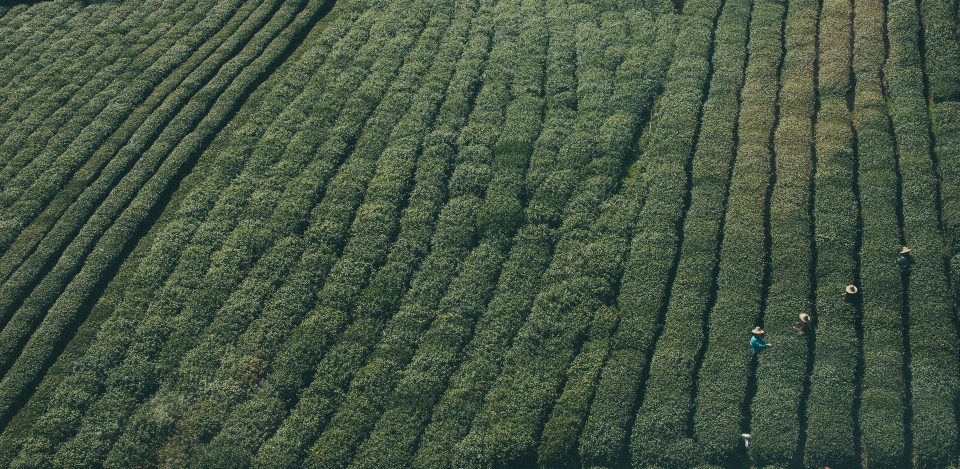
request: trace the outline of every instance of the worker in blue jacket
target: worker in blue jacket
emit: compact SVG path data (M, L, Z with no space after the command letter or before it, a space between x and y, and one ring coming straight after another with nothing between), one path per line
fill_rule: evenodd
M768 347L772 346L772 344L765 341L764 337L762 336L766 333L758 326L751 330L752 336L750 340L750 345L752 352L754 356L758 356L762 351Z

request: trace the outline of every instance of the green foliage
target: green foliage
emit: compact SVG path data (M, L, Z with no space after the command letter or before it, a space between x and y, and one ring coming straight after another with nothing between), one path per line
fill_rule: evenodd
M856 90L854 109L857 125L860 197L863 223L860 276L863 284L863 328L864 372L861 387L859 423L864 451L871 466L893 468L902 466L907 455L904 427L906 387L904 372L905 352L901 275L893 259L900 246L900 235L897 217L896 166L892 133L882 92L879 72L884 54L877 39L882 33L882 3L874 1L856 3L854 63Z
M771 278L763 320L768 340L775 343L775 348L758 363L756 372L757 390L751 406L750 432L754 436L750 443L750 456L759 465L790 466L799 446L804 380L807 374L808 350L815 338L808 333L806 337L796 337L792 328L800 313L811 313L812 220L810 207L813 171L812 149L813 145L814 78L815 42L817 12L814 2L793 3L788 9L784 38L786 51L781 75L780 108L779 123L774 135L777 180L772 192L770 204L771 248Z
M698 391L695 399L694 436L706 463L728 465L737 457L743 443L739 438L748 372L749 349L747 345L750 330L759 323L763 273L763 253L757 248L765 243L764 223L765 201L764 196L768 190L771 155L769 145L773 135L777 74L780 64L781 23L784 19L784 6L773 2L759 2L753 7L748 48L750 58L746 67L738 127L738 147L731 178L721 247L716 300L709 317L709 336L698 381ZM776 348L765 353L776 353Z
M938 468L956 461L957 330L950 288L960 285L956 205L956 5L948 1L741 1L342 0L55 2L0 6L0 466L7 467L581 467L853 466ZM747 331L759 323L775 345L755 367L748 360ZM798 338L790 328L800 311L814 314L815 334ZM891 261L902 243L913 247L917 263L904 272ZM858 277L863 302L842 303L836 293ZM745 430L754 434L748 449L738 435Z
M958 381L955 318L944 269L944 252L943 235L937 225L935 174L931 155L929 114L922 86L922 67L918 46L919 17L916 3L893 1L888 6L888 29L890 37L890 55L885 75L890 100L902 182L903 228L906 242L914 251L915 263L910 269L906 294L909 314L908 329L910 352L912 423L914 463L918 467L938 467L948 464L958 450L957 427L954 405Z
M659 292L652 298L666 303L664 284L671 268L676 268L673 290L665 311L663 328L650 361L643 402L638 410L630 445L634 466L692 467L700 461L700 453L688 427L693 403L698 355L705 339L703 332L719 245L721 219L733 152L733 134L737 116L736 96L742 83L747 26L744 21L750 6L744 2L727 2L718 20L713 63L715 73L709 89L709 98L704 105L695 153L692 159L692 205L688 207L683 222L683 246L668 247L673 236L660 234L681 221L678 210L663 210L662 203L654 202L654 193L649 194L645 210L650 208L655 219L645 221L643 213L640 220L647 228L638 239L655 240L659 243L646 245L647 267L641 277L644 281L636 291ZM662 165L663 170L678 173L683 171L684 158L677 158L677 167ZM681 201L685 195L675 192L663 192L663 199ZM642 307L658 312L663 306L652 302ZM673 257L680 248L678 264L673 265ZM667 179L661 174L653 173L655 180ZM672 181L678 190L684 181ZM654 182L651 188L663 189L659 183ZM655 255L658 262L648 261Z

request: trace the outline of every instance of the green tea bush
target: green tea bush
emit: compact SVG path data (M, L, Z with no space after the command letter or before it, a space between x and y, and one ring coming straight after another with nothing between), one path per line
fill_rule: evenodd
M924 43L924 71L928 82L929 94L926 98L930 104L960 100L960 51L960 45L957 41L957 24L951 10L956 11L956 5L952 5L948 2L927 0L920 2L921 28L919 32L922 36Z
M904 417L906 412L905 348L901 274L893 259L899 250L901 233L896 214L899 201L897 191L897 163L880 73L884 58L883 33L883 4L875 1L859 1L855 3L853 64L856 85L854 101L858 147L859 173L858 177L863 222L860 274L863 292L863 341L864 371L861 383L861 403L858 418L863 450L871 467L895 468L903 466L909 454L905 439Z
M749 331L758 324L763 283L765 234L764 224L767 210L765 196L769 189L776 101L778 96L778 72L782 61L781 28L785 13L783 5L772 2L754 3L751 20L748 47L749 55L742 92L738 128L738 147L733 166L721 245L716 300L709 317L709 334L698 379L698 390L695 400L694 437L707 463L727 465L738 456L742 443L739 437L743 416L749 370Z
M936 104L936 155L939 163L938 170L942 185L941 194L942 205L941 212L942 221L947 238L955 254L960 243L960 191L960 163L960 106L959 102L945 102ZM955 290L960 286L954 283Z
M800 441L801 397L804 391L809 347L813 339L808 331L805 337L796 337L792 328L800 313L812 313L811 290L812 235L811 198L813 170L812 150L814 145L812 123L814 107L814 73L817 7L814 2L791 3L788 9L783 41L786 49L781 75L780 108L779 121L773 138L777 179L770 200L771 250L770 283L763 322L769 340L777 345L771 353L767 353L757 367L757 391L751 405L750 442L750 457L760 465L788 466L793 460Z
M672 294L664 314L664 324L651 358L643 401L639 407L631 438L631 451L634 465L654 465L662 467L690 467L700 462L696 443L690 437L693 428L687 428L692 408L698 355L704 339L703 330L718 253L723 209L734 150L733 140L738 108L737 95L743 83L749 3L744 2L727 2L717 20L712 61L714 73L709 84L709 94L701 112L699 132L691 163L692 191L684 219L677 210L659 222L651 220L644 225L662 231L683 222L683 245L670 249L665 242L671 238L652 231L638 239L658 239L658 244L646 248L663 250L665 262L657 262L642 276L644 283L638 290L661 291L662 302L666 302L666 283L673 263L671 257L679 251ZM658 314L663 307L648 299L651 304L642 306L651 310L648 314ZM666 197L681 201L684 195L665 193ZM648 196L647 207L653 207L652 192ZM674 181L678 189L684 187L682 181ZM686 121L698 116L682 116ZM675 164L685 164L681 156ZM663 188L658 184L651 187Z
M943 235L937 222L935 167L931 158L930 125L927 103L922 88L922 65L918 47L919 18L916 3L893 1L888 4L887 24L890 43L890 57L886 64L885 76L899 158L902 192L901 199L906 243L913 249L914 265L910 267L907 287L908 333L910 348L910 385L912 413L913 460L915 467L938 467L948 464L957 452L957 426L954 404L958 384L956 338L954 315L945 271Z
M18 274L20 280L4 288L24 289L22 282L34 280L44 266L63 250L69 240L101 205L106 204L105 199L123 177L134 178L127 175L147 150L162 120L171 118L183 103L176 100L161 109L161 113L150 115L154 120L143 123L148 126L125 141L130 135L122 136L116 135L97 150L93 159L95 163L84 167L74 174L74 183L55 197L50 193L42 193L39 200L28 197L17 201L10 209L11 216L2 222L5 229L2 241L8 245L16 238L16 242L4 256L4 265L11 268L0 274L11 275L13 269L22 265ZM151 97L154 107L183 80L179 73L192 71L198 63L177 70L171 78L161 84ZM149 106L141 112L134 112L132 116L127 116L132 109L115 108L108 114L117 119L117 125L123 119L138 126L136 118L145 118L154 108ZM44 209L43 202L52 198L51 204L47 206L39 223L30 226L22 236L18 230ZM221 56L207 62L206 72L198 71L199 77L216 72L218 67L225 58ZM156 159L164 155L155 149L141 165L156 164ZM184 100L194 91L187 87L180 91ZM130 194L116 193L113 198L130 197ZM124 126L122 130L132 132L136 127ZM29 209L20 210L16 208L21 203ZM138 176L150 175L140 170ZM78 158L86 156L68 152ZM140 89L135 82L130 88ZM46 189L39 185L41 192Z
M489 177L473 184L474 191L485 198L477 213L477 235L508 235L477 238L478 244L469 254L438 305L439 311L422 311L417 307L401 312L388 322L383 341L376 347L366 366L360 370L341 406L332 417L330 423L311 450L304 464L316 467L344 467L354 458L353 450L358 452L353 463L361 466L406 465L414 444L435 401L452 371L450 367L472 330L473 323L489 301L512 233L495 232L480 224L482 215L504 199L517 201L519 186L507 182L521 177L527 164L515 165L517 159L508 154L500 154L490 160L491 151L504 134L512 140L531 139L531 134L515 133L518 123L540 121L540 112L521 104L507 106L509 94L521 94L509 86L513 75L512 67L525 49L513 46L518 30L512 27L497 28L498 23L510 24L519 11L505 7L494 9L494 25L492 46L484 74L485 82L477 96L474 112L459 138L461 148L475 148L473 163L477 168L487 168ZM455 193L453 186L462 163L451 177L451 196ZM495 132L471 133L470 129L500 129ZM411 343L409 338L421 334L424 339L418 344ZM404 369L404 377L400 381L393 377L399 369ZM391 332L393 327L401 327L410 332ZM376 386L366 386L363 382L377 382ZM412 397L418 392L422 393L420 398ZM531 27L529 22L518 27ZM530 15L536 25L536 16Z
M816 299L817 327L813 369L810 378L810 393L807 403L807 438L804 457L805 464L813 466L835 464L842 466L855 464L858 458L854 409L857 377L855 373L862 360L858 325L859 301L844 302L840 296L845 286L854 283L857 265L855 255L859 201L853 191L855 159L852 120L845 98L851 85L852 50L849 39L833 33L824 33L819 36L820 50L818 83L820 104L815 130L816 139L815 198L813 207L815 244L817 252L816 276L817 280ZM821 4L820 31L851 31L850 2L830 0Z
M575 467L577 459L577 445L579 435L587 416L602 366L610 350L610 337L618 322L618 311L614 308L601 308L595 314L590 326L589 336L570 365L563 391L556 401L544 426L537 452L539 465L547 467Z
M612 349L600 375L600 379L581 435L578 449L583 465L614 464L625 454L627 446L627 422L632 412L636 394L635 384L643 367L643 359L637 345L647 333L652 332L646 317L640 317L633 311L624 309L624 300L620 300L621 320L612 338ZM665 86L666 72L673 58L676 32L682 23L670 14L658 18L655 27L648 30L657 32L656 39L646 54L642 48L624 62L630 66L620 68L629 76L641 75L642 79L630 84L624 84L615 88L615 98L611 104L619 108L626 99L637 99L638 107L631 107L631 111L639 111L634 116L634 135L639 134L643 116L650 119L655 98ZM628 277L645 261L638 251L626 257L620 295L624 296ZM643 184L644 179L634 177L627 180L633 184ZM635 225L634 229L638 229L641 225Z
M367 188L367 182L372 175L375 161L372 157L380 148L369 142L372 135L378 136L376 141L387 143L379 137L402 115L390 106L399 98L384 100L381 106L396 116L393 121L380 119L374 114L370 119L369 128L359 141L366 150L357 152L342 166L328 188L323 204L330 204L316 209L315 213L324 215L330 224L322 224L317 232L307 231L307 240L339 251L344 243L342 236L346 234L344 230L354 216L354 227L365 234L355 236L358 246L380 243L383 247L383 239L389 239L394 226L390 221L389 208L398 205L398 201L389 202L398 193L406 193L405 182L410 176L413 160L408 158L409 148L390 152L391 157L385 158L374 184ZM364 272L361 262L374 262L379 249L356 250L347 244L345 253L356 252L360 258L336 264L330 274L335 278L342 278L349 283L346 276ZM337 123L337 127L345 127L345 133L358 132L361 126L357 119L364 120L378 101L358 99L355 105L367 107L367 111L357 110L348 114ZM191 378L164 392L194 394L197 384L192 380L215 373L216 369L183 373ZM195 452L188 437L171 444L171 459ZM385 86L382 76L373 74L356 93L370 93ZM208 423L219 419L214 411L203 416L185 435L198 428L208 432L217 430ZM336 285L326 284L321 295L336 296L339 292L347 299L346 291L333 291ZM324 234L325 228L333 228L337 225L341 225L338 236L329 237ZM367 205L357 210L365 188L367 193ZM276 226L285 226L287 220L271 220ZM392 74L394 69L384 67L382 74ZM399 66L398 59L385 56L384 61L391 60ZM248 325L242 324L235 333L239 334ZM164 400L162 392L151 400ZM196 363L209 363L197 358ZM291 194L291 201L296 199L296 194ZM364 260L362 256L375 256ZM402 54L405 49L401 48L397 52ZM348 265L346 272L341 271Z
M9 387L4 388L5 396L14 396L18 392L15 387L31 380L30 375L46 365L47 356L63 330L71 327L76 309L86 301L83 293L72 294L70 291L89 292L91 284L96 284L101 276L112 269L111 265L135 231L140 220L144 219L168 183L180 170L186 159L195 153L204 135L209 135L221 125L225 111L221 110L202 122L196 132L178 146L133 201L124 211L117 223L102 236L93 252L86 259L86 267L75 277L49 313L40 327L43 333L32 338L21 355L22 361L18 361L7 375ZM219 104L220 108L234 106L240 96L249 91L249 87L257 78L259 71L275 61L286 44L280 43L269 48L247 68L241 72L238 78L226 91ZM257 55L258 51L250 50L248 54ZM269 30L263 30L264 34L275 34ZM285 24L281 18L279 28Z
M44 141L79 107L107 85L143 48L138 42L144 32L149 34L156 24L152 21L145 21L148 13L157 13L157 3L141 5L138 9L127 6L110 11L103 9L94 18L88 18L66 29L72 38L62 38L45 51L45 57L38 57L35 62L43 64L43 68L31 76L21 76L17 80L20 84L16 91L32 90L33 94L23 100L7 101L0 104L0 128L5 136L1 141L0 154L6 155L5 161L16 154L28 137L35 141ZM121 23L128 29L135 24L143 25L125 37L109 36L112 31L119 29ZM65 60L63 47L84 52L77 57ZM116 61L122 54L126 60ZM100 37L102 41L96 41L93 37ZM42 131L35 132L42 125Z

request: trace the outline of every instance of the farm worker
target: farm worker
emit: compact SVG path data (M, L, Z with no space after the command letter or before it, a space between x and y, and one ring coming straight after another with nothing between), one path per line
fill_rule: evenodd
M851 301L859 292L858 288L854 285L848 285L845 289L844 293L841 294L842 299L845 301Z
M750 342L750 346L752 350L753 355L758 356L762 351L768 347L772 346L772 344L765 341L763 335L766 333L758 326L751 331L752 335Z
M901 251L899 256L896 262L902 269L908 268L914 261L911 254L910 254L912 250L908 247L904 246Z
M800 321L796 323L793 327L797 335L801 336L806 334L810 329L810 323L811 317L806 313L800 313L799 316Z

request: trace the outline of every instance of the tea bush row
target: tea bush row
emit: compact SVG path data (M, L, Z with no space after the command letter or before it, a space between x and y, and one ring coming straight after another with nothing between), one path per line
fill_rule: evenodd
M272 43L261 55L258 48L248 49L228 67L239 71L239 76L225 91L206 119L200 122L196 131L173 150L171 155L126 208L112 228L105 232L90 255L86 257L84 268L75 276L65 291L54 304L16 362L0 384L5 402L15 402L19 396L46 368L51 352L59 341L63 332L73 326L78 308L86 302L92 286L101 281L101 276L110 271L141 222L147 217L171 180L176 177L188 158L195 153L205 137L213 134L222 124L227 113L249 90L263 72L273 64L289 43L283 40ZM272 38L284 25L282 18L277 24L260 32ZM292 28L302 28L307 21L302 17ZM64 269L55 269L54 274L64 275ZM288 42L291 30L282 33ZM216 81L210 86L224 86ZM68 250L66 258L74 254ZM10 404L5 404L5 409L10 410ZM90 222L95 224L99 221L94 219Z
M916 3L896 0L889 3L887 9L887 25L890 46L889 59L884 70L898 153L902 188L901 198L905 240L913 250L914 264L910 269L907 287L908 333L910 348L910 382L914 463L915 467L938 467L946 465L957 452L957 426L953 402L958 381L957 370L956 331L944 263L944 245L936 208L937 184L931 152L930 123L926 97L923 93L923 66L918 47L920 24Z
M771 194L770 207L770 283L764 315L764 327L767 339L776 345L758 364L756 370L757 390L751 405L750 440L750 456L758 465L789 466L797 452L801 435L801 417L804 411L802 399L808 370L808 360L814 337L811 330L798 338L792 329L800 313L809 313L816 318L812 300L813 225L812 210L812 192L814 137L812 124L814 120L816 44L818 6L815 1L792 2L788 7L784 36L785 53L781 75L780 111L774 141L776 181Z
M709 317L709 334L698 379L698 391L695 399L694 436L700 447L705 463L728 465L743 445L739 437L750 370L749 330L760 324L766 242L766 229L773 139L777 100L779 95L778 76L783 54L781 31L785 12L782 4L762 1L754 3L750 24L748 47L749 56L741 95L737 147L730 185L720 255L716 301Z
M232 274L228 269L237 264L242 266L256 259L257 251L244 252L252 247L269 245L276 237L287 236L304 227L307 212L294 207L320 196L323 181L331 180L321 205L313 209L316 216L326 217L328 233L312 228L305 235L306 242L339 252L342 248L348 227L367 189L371 198L368 203L376 205L396 190L402 190L410 174L408 169L385 162L378 185L368 186L376 165L369 153L357 152L346 158L350 147L340 139L354 140L379 101L363 97L381 96L399 65L399 59L413 40L408 36L395 39L401 47L395 49L399 55L383 55L383 66L379 73L371 74L354 94L355 100L343 110L341 118L332 131L340 138L332 138L320 147L321 153L311 158L316 140L324 126L310 127L287 150L291 153L276 166L288 175L296 175L298 165L310 163L292 182L280 202L275 205L266 197L267 204L250 210L252 221L260 218L259 211L274 212L261 230L257 222L242 225L228 238L220 253L212 255L214 262L200 292L209 291L208 304L199 304L197 311L185 311L186 327L172 335L159 367L172 369L172 379L166 381L156 394L134 412L133 419L142 419L151 402L163 401L170 394L189 396L184 403L191 408L201 390L197 383L216 373L217 369L206 356L223 354L218 348L224 348L246 329L255 314L240 314L236 323L230 324L231 308L220 306L244 273ZM371 133L379 138L398 120L405 101L385 99L381 105L397 117L389 119L370 117L371 123L358 141L367 142ZM173 460L195 450L187 437L198 427L210 431L208 416L194 415L193 426L184 426L184 438L168 442L167 448ZM284 145L283 130L291 128L279 121L278 130L262 139L263 153L270 155L270 145ZM139 449L139 436L124 434L121 441ZM253 194L252 202L269 195L262 192ZM245 239L244 233L260 238L259 242ZM271 289L259 301L265 302L274 293ZM232 278L234 283L224 285L224 278ZM166 431L161 427L150 429L156 433ZM396 151L398 158L404 158L406 152ZM392 224L385 224L382 229L391 230ZM231 294L243 296L241 290ZM199 328L203 335L191 331ZM280 121L287 120L282 113ZM225 328L228 333L217 332Z
M898 203L898 177L895 147L881 74L885 51L882 40L884 16L883 3L874 1L857 1L854 27L854 66L856 89L854 111L857 117L858 158L860 171L858 176L863 222L861 257L861 274L863 294L863 339L864 363L859 420L863 450L871 466L892 468L904 466L911 450L906 446L904 422L907 409L907 371L906 329L900 268L892 261L901 246L902 227L897 217Z
M713 72L709 83L701 83L701 89L710 89L702 108L697 138L688 152L694 152L692 160L679 153L669 165L658 168L690 179L690 205L683 216L678 208L655 212L658 219L645 224L653 229L639 238L659 241L646 249L663 251L663 262L656 262L643 276L644 286L637 289L660 292L661 302L668 302L665 310L656 300L656 294L644 305L654 316L664 310L662 331L654 346L643 396L632 432L630 445L634 466L691 467L699 463L699 453L688 425L693 403L698 359L702 345L706 338L703 334L718 256L720 233L734 150L734 136L739 108L738 95L743 82L746 57L746 40L751 6L746 2L726 1L717 19L711 57L702 56L702 60L711 60ZM673 191L664 193L664 200L682 201L686 195L678 192L686 185L682 180L671 180L652 187L678 186ZM685 114L676 124L696 128L696 115ZM676 270L671 292L666 284L674 261ZM682 224L682 233L659 234ZM685 161L690 161L689 175L683 175ZM678 246L671 248L665 245L671 239L676 239ZM682 81L683 86L694 88L698 83ZM652 208L652 191L645 208ZM677 262L671 258L679 255Z
M612 336L610 354L604 365L579 440L578 449L583 465L613 465L626 453L629 429L626 424L634 410L636 387L643 364L637 349L635 332L648 330L646 320L623 307L624 300L618 300L620 304L620 320ZM624 69L622 85L616 90L614 104L631 102L637 105L619 109L624 115L633 117L634 133L638 136L643 126L657 118L655 100L668 84L667 75L675 56L675 41L681 22L671 14L657 17L655 25L648 31L655 32L655 38L647 50L638 45L634 56L624 62L630 66ZM637 265L645 262L639 253L630 255L624 261L620 296L624 295L624 286ZM643 156L630 170L627 181L641 185L644 177L636 173L638 167L644 165ZM640 140L648 140L651 132L656 132L649 123ZM633 229L639 229L642 225L635 225Z

